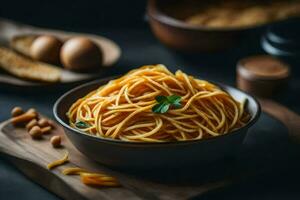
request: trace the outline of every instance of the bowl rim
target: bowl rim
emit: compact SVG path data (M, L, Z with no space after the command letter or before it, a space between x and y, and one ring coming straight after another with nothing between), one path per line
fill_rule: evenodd
M155 20L170 26L190 30L198 31L219 32L236 32L249 30L259 28L268 25L279 23L279 22L288 20L292 18L299 18L297 17L290 17L285 19L281 19L269 22L270 23L265 23L261 24L244 26L238 27L210 27L198 25L190 24L176 18L168 15L160 10L157 5L157 0L149 0L147 6L147 15L151 18L155 19Z
M217 84L220 88L226 91L232 89L247 96L247 98L252 99L257 109L255 113L251 117L250 121L242 127L229 132L225 134L214 137L204 139L192 140L180 141L158 142L157 143L151 142L136 142L119 140L110 138L106 138L88 134L72 127L68 124L59 116L58 111L58 107L64 99L76 91L85 87L91 86L101 82L105 84L116 77L107 77L109 78L98 79L78 86L66 92L61 96L57 99L53 107L53 113L56 120L61 125L66 129L67 129L73 133L78 134L81 136L87 137L94 140L114 144L123 144L141 146L146 146L144 145L150 146L173 145L184 145L196 143L201 143L205 142L218 140L223 138L232 136L244 131L247 132L248 129L256 123L261 113L261 107L257 99L251 95L234 87L229 86L224 84Z

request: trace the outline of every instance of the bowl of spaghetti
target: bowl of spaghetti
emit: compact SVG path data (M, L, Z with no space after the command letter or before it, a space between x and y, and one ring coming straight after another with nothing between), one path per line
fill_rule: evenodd
M153 168L174 168L198 164L206 164L229 156L233 156L243 142L248 130L257 120L260 114L260 107L257 101L251 96L235 88L223 85L219 85L203 80L198 79L179 71L172 73L164 65L148 65L131 71L121 77L98 80L82 85L71 90L58 99L54 106L54 115L58 122L63 126L68 137L77 149L90 158L111 167L120 168L146 169Z

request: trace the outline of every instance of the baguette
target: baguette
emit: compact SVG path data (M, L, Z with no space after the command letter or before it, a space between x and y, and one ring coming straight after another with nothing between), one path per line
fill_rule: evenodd
M0 47L0 67L9 73L20 78L35 81L45 82L50 83L59 82L61 77L62 70L55 66L39 62L34 61L13 51L9 49L4 47Z

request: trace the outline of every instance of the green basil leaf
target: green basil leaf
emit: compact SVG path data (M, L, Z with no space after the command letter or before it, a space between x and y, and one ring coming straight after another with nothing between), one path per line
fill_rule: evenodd
M159 95L161 96L156 96L156 98L155 98L158 103L164 102L168 100L166 96L163 96Z
M177 99L172 103L174 104L178 104L179 103L180 105L181 97Z
M160 112L162 105L163 104L156 104L156 105L152 107L152 112L156 113L160 113Z
M165 102L164 103L156 104L152 109L153 112L158 113L164 113L168 111L170 104L169 104Z
M181 98L180 96L176 95L172 95L167 97L169 102L173 104L174 103L180 102Z
M157 104L156 105L152 107L152 112L157 113L165 113L169 110L170 106L177 108L181 107L181 102L180 104L181 98L181 96L175 95L171 95L169 96L158 96L155 98L157 102Z
M181 103L180 102L177 102L172 104L175 108L180 108L181 107Z
M161 107L160 113L166 113L168 110L170 106L170 104L163 104L162 109Z
M90 127L88 126L90 125L85 122L79 121L75 123L75 125L76 127L82 129Z

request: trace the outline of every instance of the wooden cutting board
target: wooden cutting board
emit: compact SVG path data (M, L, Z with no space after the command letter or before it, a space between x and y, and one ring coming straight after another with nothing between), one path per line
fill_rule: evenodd
M21 171L31 179L62 198L71 200L84 199L159 199L167 200L188 199L218 188L227 186L258 174L267 172L273 164L272 161L266 164L266 158L261 157L259 162L255 163L254 159L262 154L258 146L252 144L252 150L247 150L240 154L251 154L251 157L245 157L229 163L225 162L222 163L222 170L216 169L221 172L217 174L215 169L211 167L213 176L204 176L211 173L205 171L201 176L195 173L202 169L190 169L182 172L176 171L161 172L149 171L142 174L137 174L130 172L122 172L109 169L87 158L75 149L74 147L65 136L62 127L57 125L51 134L46 136L41 140L32 140L24 128L17 128L13 126L7 121L0 124L0 151ZM60 172L67 167L79 167L87 169L93 172L104 172L118 178L123 187L113 188L95 188L81 184L79 176L66 176ZM283 107L273 102L267 101L262 101L263 108L278 118L282 118L295 138L299 138L294 131L300 124L299 116ZM70 154L70 162L62 166L55 168L51 171L46 168L47 164L54 160L62 158L67 150ZM60 135L62 138L63 147L58 149L53 149L48 139L53 135ZM284 132L285 128L279 121L275 120L273 129L268 131L280 130ZM255 137L256 132L263 130L254 128L251 134ZM259 154L251 153L253 149L258 149ZM267 150L272 153L278 157L279 153ZM253 164L260 167L253 170ZM261 141L265 144L270 139L266 138L266 141ZM278 150L278 146L274 146L274 151ZM283 142L280 137L278 142ZM261 124L267 121L262 121ZM277 143L272 142L273 145Z

